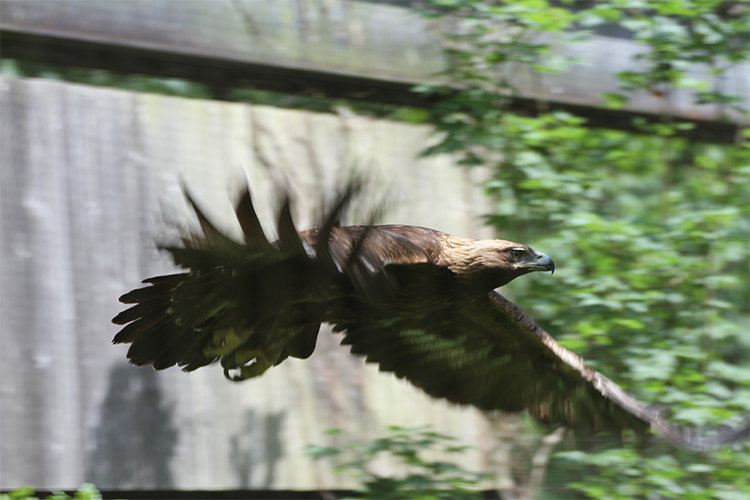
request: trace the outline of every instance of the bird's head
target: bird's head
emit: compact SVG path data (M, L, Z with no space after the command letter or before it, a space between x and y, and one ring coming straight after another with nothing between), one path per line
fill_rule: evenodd
M536 271L549 271L554 273L555 267L554 261L546 254L535 251L529 247L518 243L502 240L461 240L456 238L455 244L450 244L446 253L449 260L448 267L461 278L487 291L505 285L517 277Z

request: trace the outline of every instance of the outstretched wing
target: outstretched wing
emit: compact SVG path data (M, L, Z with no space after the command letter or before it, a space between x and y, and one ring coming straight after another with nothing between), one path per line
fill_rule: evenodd
M340 307L342 295L347 293L347 285L330 251L328 234L337 222L339 214L358 186L353 183L344 190L319 229L299 234L294 225L288 198L280 210L277 225L279 240L271 244L263 233L248 191L244 192L236 208L236 214L244 235L244 242L235 241L218 231L186 193L200 223L201 231L187 234L179 246L167 247L176 264L190 272L144 279L149 286L131 291L120 298L121 302L135 305L116 316L112 322L125 326L114 338L113 343L132 343L127 355L132 363L162 369L176 364L189 371L219 359L229 379L243 379L259 375L288 356L307 358L314 349L320 323Z
M641 434L653 428L676 445L701 450L740 438L740 432L707 438L693 436L666 423L660 412L640 402L606 377L585 365L582 358L563 347L511 302L494 291L485 296L465 299L458 297L432 307L426 314L404 314L393 316L387 311L366 321L338 326L346 332L342 343L351 345L351 353L365 356L368 362L377 363L380 369L406 379L433 397L446 399L454 403L472 405L484 410L516 412L526 409L538 420L576 429L576 434L590 435L602 432L618 435L627 428Z

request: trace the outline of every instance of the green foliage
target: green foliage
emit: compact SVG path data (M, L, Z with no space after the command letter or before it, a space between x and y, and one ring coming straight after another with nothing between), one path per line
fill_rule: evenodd
M333 99L322 97L312 97L302 94L293 94L250 88L225 88L220 85L212 86L189 80L117 73L107 70L67 66L8 59L0 59L0 76L15 78L38 78L120 89L137 92L198 99L222 98L233 101L318 112L337 113L343 108L349 109L360 115L379 117L401 122L419 124L427 122L429 117L427 111L423 109L350 99Z
M106 70L64 66L8 59L2 59L0 63L0 75L8 77L16 77L39 78L106 87L117 88L141 92L154 93L164 95L206 99L212 95L207 85L176 78L160 78L138 75L122 74Z
M61 491L53 493L45 497L45 500L102 500L102 495L93 484L85 483L74 493L72 497ZM0 500L38 500L33 489L29 487L22 487L8 493L0 494Z
M522 65L549 72L565 66L551 62L550 40L570 44L581 38L581 29L617 22L647 49L638 56L643 63L638 70L619 74L620 91L604 96L607 107L623 107L634 90L665 98L677 88L693 88L696 102L712 102L736 107L737 98L721 93L721 78L732 64L748 59L748 5L710 0L680 1L623 0L594 2L591 6L562 16L545 1L489 2L432 2L431 15L451 14L454 21L445 37L452 84L461 90L451 95L445 87L420 87L417 92L440 92L447 97L433 109L433 120L442 140L424 154L457 153L466 165L488 165L493 173L485 188L497 207L486 219L498 228L500 236L529 244L553 256L559 267L554 279L540 275L516 281L509 288L515 300L564 345L587 357L586 361L647 402L665 406L675 422L696 427L721 423L738 426L750 407L750 323L750 247L750 171L747 145L725 146L693 143L675 137L689 125L665 116L660 122L635 122L642 134L587 128L583 119L566 113L539 113L533 117L510 113L506 97L516 92L508 75ZM656 442L649 448L572 453L555 462L555 475L565 474L579 493L590 498L731 498L736 492L747 497L747 444L699 456ZM695 63L706 64L715 81L697 82L687 75Z
M432 0L423 13L432 19L448 15L455 21L445 33L445 53L451 64L447 73L453 85L485 91L515 91L509 77L519 65L529 66L540 72L556 72L566 69L573 60L556 55L551 49L550 40L554 39L558 44L575 43L586 40L589 30L615 24L628 31L646 49L635 57L641 63L635 70L618 73L621 92L603 96L606 103L622 107L631 91L645 90L655 96L666 98L676 88L696 89L696 102L719 103L740 112L739 99L722 91L725 72L736 63L748 60L750 56L750 7L746 1L730 2L723 0L599 0L583 5L579 2L574 12L565 8L569 1L559 7L546 0L489 1L483 0ZM711 81L699 80L690 74L696 64L705 65Z
M588 466L596 469L598 474L587 476L585 481L575 482L569 484L590 498L618 500L629 500L635 498L647 498L693 500L713 499L722 500L739 500L748 498L750 494L747 472L750 468L750 455L725 450L707 457L696 457L691 463L670 454L658 454L646 456L629 449L619 449L593 454L576 451L559 453L558 457L568 462L574 467Z
M469 472L454 463L428 457L436 455L449 456L463 453L468 448L457 445L454 438L424 429L394 427L389 427L387 435L368 443L329 447L308 446L305 452L317 459L334 459L340 464L334 468L336 472L348 474L361 484L361 498L371 499L482 499L479 489L482 483L490 479L489 475ZM385 457L396 463L400 472L399 476L387 476L376 473L374 463ZM337 429L329 432L338 434Z

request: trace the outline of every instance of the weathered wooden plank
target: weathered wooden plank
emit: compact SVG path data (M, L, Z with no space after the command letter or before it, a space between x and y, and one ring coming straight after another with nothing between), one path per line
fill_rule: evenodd
M314 68L395 80L413 80L415 75L428 79L441 69L440 51L417 14L396 6L364 2L299 2L288 0L269 2L260 0L111 0L104 2L93 0L58 0L54 2L43 0L3 1L2 27L77 39L83 42L94 42L222 60L226 59L249 63Z
M228 90L233 87L263 88L304 95L366 99L404 105L423 106L430 103L408 89L417 83L436 82L444 64L436 36L416 13L401 7L365 2L230 0L203 1L197 0L110 0L104 3L93 0L5 0L0 25L4 56L67 65L109 69L122 72L186 78L210 85L221 100L229 98ZM537 98L549 103L550 108L570 111L587 118L592 126L631 130L633 116L651 119L664 113L695 122L696 129L685 133L700 141L735 142L737 125L722 121L725 114L737 123L747 124L747 119L728 112L719 105L695 105L691 90L679 89L670 96L669 106L662 99L647 92L637 93L622 110L602 110L600 94L617 91L616 73L639 68L633 56L645 49L633 41L596 36L592 41L574 46L562 45L555 48L560 54L588 61L560 74L537 74L528 68L512 71L509 78L521 91L512 104L518 111L537 112ZM742 64L729 71L722 85L725 92L740 96L746 108L750 106L750 96L746 90L750 64ZM691 76L711 81L705 67L696 66Z
M310 211L322 190L332 187L354 164L391 183L401 202L386 215L386 220L430 226L471 237L488 237L491 233L476 218L487 209L473 171L457 168L449 157L415 158L429 139L429 129L364 118L139 94L37 80L0 79L0 331L0 489L28 484L49 488L74 488L84 481L94 481L100 488L330 488L346 485L322 464L315 464L302 454L303 445L323 442L323 430L338 426L363 439L378 434L385 425L430 425L479 448L466 456L466 465L478 470L488 467L485 436L488 424L478 412L433 401L409 385L364 364L338 345L337 336L323 335L316 353L308 360L288 360L259 379L237 384L227 382L217 367L208 367L187 375L174 368L163 372L126 365L125 347L109 344L117 328L108 322L121 308L116 297L136 286L143 277L172 272L169 262L155 250L152 239L169 237L160 211L181 220L188 212L178 186L181 177L219 225L237 232L229 199L244 176L249 177L263 225L270 228L275 205L273 177L282 170L300 195L295 217L302 225L311 221Z

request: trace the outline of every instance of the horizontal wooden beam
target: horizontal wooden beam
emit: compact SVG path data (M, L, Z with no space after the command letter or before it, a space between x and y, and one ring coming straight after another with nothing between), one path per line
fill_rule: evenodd
M440 82L434 75L443 66L436 40L419 17L405 9L386 5L354 3L348 22L370 18L391 24L385 40L376 40L377 25L364 30L363 41L358 46L350 32L337 46L330 19L314 18L314 26L305 29L296 10L293 26L280 25L279 14L252 0L190 2L195 8L187 14L178 8L186 3L171 0L90 2L85 0L46 2L5 0L0 32L0 42L4 58L66 66L108 70L120 73L184 79L208 85L215 99L232 100L236 88L262 89L303 96L342 99L356 99L401 106L430 107L436 100L410 91L415 84ZM615 110L601 108L598 93L615 90L616 81L599 67L581 66L573 75L520 75L516 83L521 93L510 102L510 109L534 116L540 108L570 112L587 119L589 126L634 131L633 118L639 117L651 122L672 119L690 122L694 128L681 133L695 141L736 143L743 120L724 121L717 107L692 105L684 92L673 99L676 105L667 116L660 112L664 104L648 94L636 96L626 108ZM622 70L637 49L630 41L608 40L607 51L620 55L611 59L609 73ZM596 65L601 43L574 50L577 56L593 58ZM293 4L279 0L280 11L292 9ZM316 44L304 48L311 38L316 40ZM147 17L154 26L144 26ZM276 32L268 25L278 25Z

